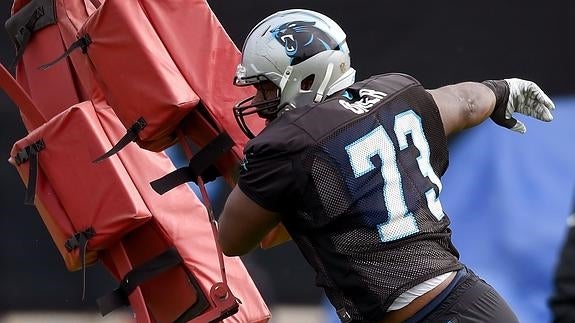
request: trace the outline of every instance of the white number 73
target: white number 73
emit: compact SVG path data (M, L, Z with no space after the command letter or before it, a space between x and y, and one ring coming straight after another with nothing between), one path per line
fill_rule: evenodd
M356 178L376 169L370 159L377 154L381 158L382 164L380 171L383 179L383 196L388 214L388 221L377 226L381 241L387 242L399 239L419 232L418 224L412 213L408 211L403 192L401 175L398 169L396 150L391 139L381 125L346 147L350 162ZM410 110L395 116L394 131L399 143L399 149L402 150L408 147L407 135L411 133L414 145L419 151L420 155L417 159L418 166L422 175L427 178L441 190L442 186L430 163L430 149L423 130L420 117ZM430 188L425 193L428 206L432 214L440 221L444 216L443 209L434 189Z

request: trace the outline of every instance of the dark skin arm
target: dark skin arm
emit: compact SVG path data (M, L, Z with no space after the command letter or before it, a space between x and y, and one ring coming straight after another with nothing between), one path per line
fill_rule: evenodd
M256 247L268 232L272 230L276 225L280 223L280 218L279 214L272 212L261 207L242 192L240 188L236 185L228 197L223 211L219 219L219 240L223 253L228 256L239 256L247 253Z
M242 192L240 188L236 185L228 197L223 211L219 219L219 241L225 256L237 256L245 254L257 247L265 236L281 222L280 215L261 207ZM491 90L481 83L469 82L460 83L428 91L437 103L446 135L477 125L490 116L495 104L495 95Z
M440 88L428 91L433 97L438 107L443 123L445 134L449 135L474 126L479 124L490 116L494 108L496 99L494 93L486 86L480 83L472 82L465 82L446 86Z

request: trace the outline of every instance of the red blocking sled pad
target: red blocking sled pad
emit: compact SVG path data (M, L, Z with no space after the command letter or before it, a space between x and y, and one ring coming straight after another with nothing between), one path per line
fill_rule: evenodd
M58 250L63 258L67 269L71 271L80 269L84 266L95 263L98 258L97 251L86 250L83 259L80 258L80 249L68 251L65 246L65 242L75 230L73 225L52 186L47 180L43 170L37 167L37 163L33 163L36 169L29 170L32 163L28 163L18 167L19 173L24 183L28 186L27 193L42 192L38 194L27 195L29 204L34 204L54 241ZM2 88L8 95L19 107L23 120L26 120L27 126L34 130L44 124L46 119L36 107L27 94L6 69L0 65L0 84ZM30 173L35 176L32 182L34 184L30 189ZM11 159L10 162L14 164L15 160Z
M122 163L152 215L149 221L135 228L126 228L119 240L110 237L108 248L92 250L87 246L83 260L77 248L70 253L64 246L71 232L79 231L67 211L42 167L30 173L30 161L19 164L19 171L25 183L29 183L29 174L36 173L35 204L70 270L75 270L100 259L108 269L122 284L141 268L159 259L178 258L178 263L171 262L167 268L138 283L128 294L129 302L123 305L130 305L138 322L165 322L178 321L207 322L232 315L233 308L230 296L237 297L241 302L238 312L224 322L265 322L270 318L270 313L239 258L224 258L227 281L222 278L218 252L205 209L192 191L185 184L160 197L150 189L149 182L173 170L173 166L165 154L141 150L135 145L127 145L124 151L110 158ZM96 115L109 142L102 139L105 147L109 148L127 132L125 127L107 104L102 102L101 93L111 89L104 83L99 83L98 74L94 74L93 65L80 50L45 70L38 70L38 66L51 60L76 40L76 32L101 3L96 0L44 0L18 1L14 3L13 12L21 11L30 3L35 6L32 16L41 8L44 14L51 3L56 5L58 25L51 25L35 30L17 67L17 80L33 98L44 119L61 118L58 114L76 101L90 97L96 104ZM214 120L218 115L206 110L202 103L187 113L186 131L200 144L230 127L238 127L234 124ZM224 52L211 62L212 66L235 69L236 61L225 61L232 55L239 59L239 53L232 44L234 51ZM232 43L214 18L212 26L198 26L199 34L203 33L203 28L221 28L215 31L224 36L216 39L227 44L210 43L211 46L226 48ZM221 169L229 169L246 141L243 133L235 132L234 158L226 158L230 163ZM36 129L42 124L34 114L22 113L28 130ZM231 102L249 95L250 89L236 90L237 99L228 97L231 81L223 87L224 96ZM33 145L26 144L40 162L44 143ZM105 3L138 5L136 1L109 0ZM231 116L231 106L218 106L221 114ZM207 17L212 13L204 2L199 14ZM204 93L208 101L217 102L215 93ZM108 57L116 58L113 46L107 48ZM210 73L212 69L205 66L191 66ZM176 113L176 119L167 118L164 120L177 120L181 111L166 109ZM107 221L94 217L99 227ZM59 88L53 92L46 84L54 85ZM175 201L164 197L173 194L177 197ZM111 36L119 34L115 33L101 38L109 41ZM203 214L193 214L198 207ZM190 223L182 222L184 214ZM153 144L145 143L152 150ZM152 138L154 144L161 141ZM176 2L165 2L170 6Z
M168 0L164 1L140 0L141 5L174 61L180 68L185 78L200 98L207 111L220 129L224 129L234 141L233 151L240 159L243 155L243 149L248 139L238 126L233 115L232 107L240 100L255 94L255 90L251 87L239 87L232 85L237 66L241 59L241 54L205 0ZM264 126L264 120L255 115L246 119L249 127L257 134ZM186 32L180 28L184 25L196 32ZM176 8L181 10L172 10Z
M83 16L77 5L72 5L72 0L55 0L60 27L64 39L71 51L70 56L83 83L87 84L94 78L102 89L107 101L113 106L116 114L133 137L143 148L154 151L160 151L176 143L175 130L182 119L199 103L200 99L182 75L180 67L176 65L142 8L137 0L105 1L87 17ZM48 70L61 63L55 62L45 69ZM74 47L83 49L74 51Z
M38 165L36 179L36 204L54 240L71 270L75 270L98 260L94 251L104 247L98 255L104 264L119 281L123 281L130 272L167 251L173 251L181 261L168 269L149 277L128 294L128 300L139 322L185 322L189 318L195 322L206 322L203 313L226 317L226 313L210 311L219 305L214 299L214 286L221 288L222 277L218 260L218 253L208 219L207 210L188 186L180 186L161 196L151 190L148 181L175 168L166 154L142 150L135 145L129 145L116 156L97 164L90 163L94 149L109 147L123 132L123 127L110 107L101 102L96 110L92 102L83 102L65 111L37 129L14 145L11 162L15 164L24 181L29 182L31 160L20 153L41 140L45 143L28 151L36 151ZM240 259L224 257L227 283L223 288L229 288L229 297L237 298L241 303L237 312L224 322L266 322L270 317L269 310ZM95 234L88 242L85 260L79 259L79 252L73 253L63 248L69 238L85 227L93 228ZM105 185L106 190L90 189L94 206L79 202L89 200L80 186L73 185L82 174L92 174L84 176L85 182L97 186L107 177L114 186L129 187L118 189ZM79 171L77 165L62 164L70 175L61 174L62 168L42 165L66 160L70 158L87 168ZM72 209L91 207L98 209L89 217L68 211L70 200L76 200L78 205L71 205ZM110 168L106 174L93 171L92 167L113 167L122 179L110 179ZM125 195L119 200L113 200L118 191L130 192L130 196ZM95 148L78 153L87 142ZM139 209L145 210L145 218L135 217ZM61 189L66 189L64 202L59 200ZM109 204L108 208L96 207L98 203ZM97 196L108 196L111 200L101 200ZM57 177L43 176L45 172ZM97 139L89 139L95 132ZM61 132L69 136L56 136ZM147 221L145 225L134 229Z
M48 70L40 70L38 67L60 55L67 49L61 38L59 27L55 23L56 16L52 1L15 0L12 7L12 15L18 12L26 17L25 21L7 20L5 26L8 33L17 48L15 77L19 84L34 101L36 107L48 120L74 104L85 100L78 85L78 81L73 76L73 69L67 60ZM46 21L33 32L21 25L32 19L36 12L43 12L40 22ZM34 130L26 116L21 116L28 131Z
M235 87L232 82L237 65L240 61L240 53L211 10L206 1L172 0L157 1L145 0L107 0L78 28L75 45L82 48L96 78L100 83L107 99L126 128L130 129L140 118L146 121L144 128L138 130L138 144L147 149L164 148L168 145L154 145L153 140L173 133L179 122L198 106L205 107L206 116L218 131L227 133L234 142L232 153L239 159L247 139L235 121L232 108L237 101L254 94L254 89L247 87ZM256 132L264 127L264 120L255 117L248 120L249 125ZM193 101L194 95L199 97L200 102ZM160 142L174 143L167 139ZM166 95L158 95L158 91Z
M167 172L176 170L171 161L164 153L156 153L140 149L136 144L130 144L110 159L120 159L128 171L146 204L154 215L150 222L132 232L103 254L104 263L120 278L125 276L127 272L171 247L175 248L183 260L182 265L168 273L157 276L139 287L137 291L143 294L151 317L156 317L158 323L171 321L186 308L185 298L191 298L189 278L186 273L191 272L198 282L201 289L207 297L211 307L215 307L210 295L215 284L222 281L217 249L205 207L188 185L181 185L161 196L151 189L149 182ZM224 322L267 322L271 315L257 288L239 257L223 257L228 287L240 303L238 313L224 320ZM104 105L96 110L102 125L111 141L118 140L124 133L121 124L110 107ZM138 301L130 299L131 306L137 308ZM180 299L172 295L181 295ZM137 299L137 294L130 296Z
M57 199L64 212L50 213L54 224L60 224L57 244L60 250L63 246L70 252L78 254L78 250L100 250L108 247L119 240L121 236L149 220L153 216L133 183L123 164L118 160L109 160L96 165L91 162L103 149L109 148L111 144L100 124L91 101L87 101L74 105L31 132L24 138L15 143L12 149L10 161L16 168L27 185L27 197L32 204L36 194L40 201ZM87 241L85 246L80 243L82 237ZM77 264L83 262L79 260L72 263ZM76 266L68 263L68 268ZM45 191L40 189L48 187Z

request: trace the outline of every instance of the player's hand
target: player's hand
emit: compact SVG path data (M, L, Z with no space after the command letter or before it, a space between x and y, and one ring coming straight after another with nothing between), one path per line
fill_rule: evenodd
M499 115L493 115L492 118L497 124L517 132L522 133L526 133L526 127L521 121L517 120L513 117L513 113L518 113L532 117L542 121L548 122L553 120L552 112L555 108L554 104L551 100L534 82L516 78L505 79L509 86L509 97L505 111L499 111Z

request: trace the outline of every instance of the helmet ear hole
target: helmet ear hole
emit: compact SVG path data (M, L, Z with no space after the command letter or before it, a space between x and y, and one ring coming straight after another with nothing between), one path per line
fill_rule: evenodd
M315 74L311 74L302 80L300 89L304 91L309 91L311 88L313 84L315 78Z

